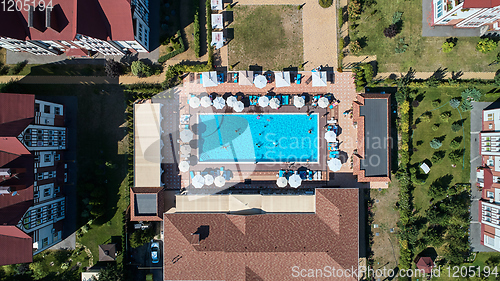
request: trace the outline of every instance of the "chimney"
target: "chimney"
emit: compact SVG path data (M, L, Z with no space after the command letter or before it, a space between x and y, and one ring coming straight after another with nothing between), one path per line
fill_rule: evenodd
M11 191L10 187L8 186L0 186L0 193L1 195L5 194L9 194Z
M9 177L11 176L11 172L10 168L0 168L0 176L5 176Z
M196 233L192 233L191 236L192 234L191 244L194 245L199 245L200 243L200 235Z
M52 27L51 23L52 7L47 6L45 10L45 26L46 28L50 28Z

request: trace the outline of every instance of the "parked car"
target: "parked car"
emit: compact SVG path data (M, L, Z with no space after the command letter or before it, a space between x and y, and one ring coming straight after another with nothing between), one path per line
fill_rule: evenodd
M158 242L154 242L152 243L151 244L151 253L152 263L156 263L155 264L159 262L159 244Z

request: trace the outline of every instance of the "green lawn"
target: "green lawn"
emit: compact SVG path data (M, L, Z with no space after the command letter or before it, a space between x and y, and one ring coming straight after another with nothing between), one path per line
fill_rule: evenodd
M417 91L423 98L419 106L413 109L413 122L426 111L432 111L432 117L429 123L423 122L417 123L416 127L413 131L413 147L418 151L414 151L411 158L411 165L415 165L420 163L425 160L429 162L435 150L430 147L430 141L434 138L443 138L443 145L439 150L446 150L446 155L439 164L433 164L425 184L421 186L416 185L414 192L414 205L421 215L424 215L425 210L429 207L431 198L428 195L429 186L437 179L444 176L450 175L453 179L449 182L449 186L459 183L468 183L470 172L470 112L463 112L453 108L448 104L449 100L454 97L459 97L464 88L446 88L422 88ZM457 137L462 137L461 148L465 149L465 157L460 165L453 168L447 154L453 150L449 146L450 142ZM463 131L455 132L451 131L451 125L455 122L463 119ZM451 112L451 116L448 122L445 122L440 119L440 114L444 112ZM435 108L431 104L435 99L440 99L441 103ZM439 124L439 128L436 132L430 128L434 124Z
M484 54L474 50L479 38L475 37L470 38L464 37L459 37L456 47L449 53L445 53L440 50L447 37L422 37L422 1L386 0L376 0L377 4L367 7L356 24L360 25L354 30L349 31L353 40L360 39L364 47L359 55L376 55L379 68L378 72L406 72L410 66L417 71L435 71L440 67L445 68L449 71L498 71L498 65L488 66L495 58L500 49ZM401 33L391 39L384 37L383 30L391 24L393 15L395 11L403 12ZM395 53L396 44L399 42L400 38L404 38L405 43L409 45L406 52L399 54Z
M229 27L234 29L234 39L229 42L228 49L229 65L235 65L234 69L244 70L249 68L250 65L256 65L260 66L265 70L278 70L291 66L300 68L303 61L302 11L298 10L297 6L271 5L241 6L237 5L234 9L234 21Z

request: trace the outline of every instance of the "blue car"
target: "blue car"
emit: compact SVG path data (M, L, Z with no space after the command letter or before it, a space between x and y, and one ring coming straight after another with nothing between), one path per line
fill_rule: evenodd
M155 264L159 262L159 243L155 242L154 242L152 243L151 244L151 251L152 263L156 263Z

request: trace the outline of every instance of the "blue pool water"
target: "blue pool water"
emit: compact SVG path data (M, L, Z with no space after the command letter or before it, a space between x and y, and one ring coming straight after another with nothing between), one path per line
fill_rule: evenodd
M281 114L199 114L199 162L206 162L308 162L318 162L318 114Z

